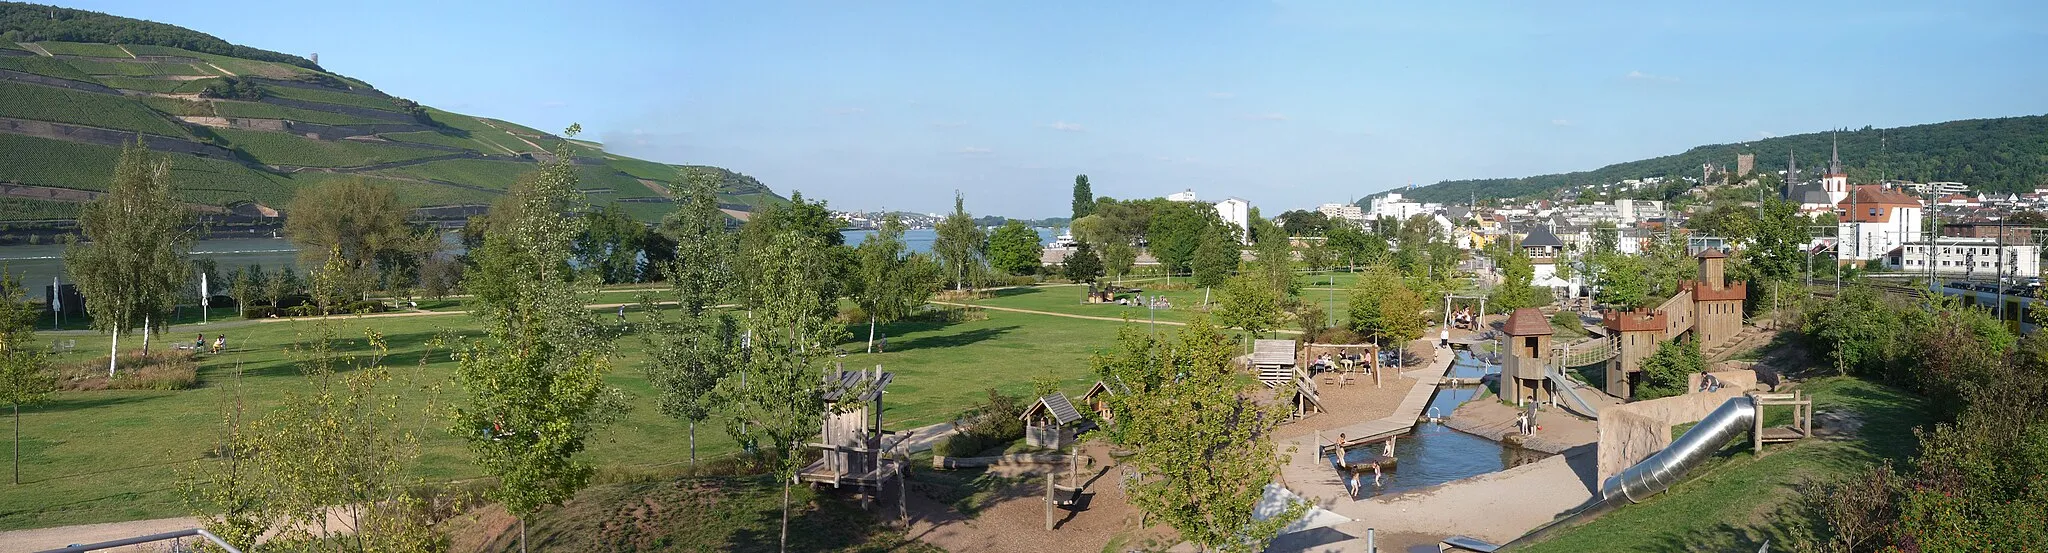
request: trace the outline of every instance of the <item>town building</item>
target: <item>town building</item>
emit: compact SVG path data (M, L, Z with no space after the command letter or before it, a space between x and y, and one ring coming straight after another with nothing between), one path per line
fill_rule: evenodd
M1355 204L1337 203L1326 203L1318 207L1317 211L1323 214L1333 221L1340 220L1355 222L1362 222L1365 218L1365 212L1361 207Z
M1889 269L1911 273L1928 273L1931 261L1933 273L1943 276L1976 279L1988 279L2000 276L2011 277L2039 277L2040 247L2032 243L2002 244L1995 238L1958 238L1930 242L1922 240L1908 242L1893 250L1885 258L1885 265Z
M1389 217L1403 221L1415 215L1433 212L1436 206L1406 200L1400 193L1389 192L1383 196L1373 199L1371 203L1371 209L1367 212L1367 216L1376 220L1380 218Z
M1191 203L1199 201L1195 193L1190 188L1181 192L1173 193L1166 196L1167 201L1180 202L1186 202Z
M1239 198L1232 197L1216 203L1214 207L1219 217L1225 222L1235 225L1238 230L1239 234L1236 238L1241 242L1249 242L1250 216L1249 212L1251 207L1250 202Z
M1923 231L1922 216L1922 205L1919 199L1897 190L1874 185L1863 185L1855 188L1851 198L1837 205L1841 213L1837 227L1838 247L1838 259L1844 261L1866 261L1882 258L1899 246L1920 237Z

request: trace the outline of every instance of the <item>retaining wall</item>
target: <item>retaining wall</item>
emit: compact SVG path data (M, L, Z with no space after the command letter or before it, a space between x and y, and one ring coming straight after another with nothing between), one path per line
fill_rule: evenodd
M1597 447L1596 477L1601 482L1665 448L1673 441L1671 427L1680 424L1699 421L1730 399L1744 395L1755 385L1754 371L1725 371L1712 373L1723 379L1724 387L1715 392L1697 392L1679 396L1634 402L1602 409L1598 421L1600 440ZM1698 375L1694 376L1692 389L1697 389Z

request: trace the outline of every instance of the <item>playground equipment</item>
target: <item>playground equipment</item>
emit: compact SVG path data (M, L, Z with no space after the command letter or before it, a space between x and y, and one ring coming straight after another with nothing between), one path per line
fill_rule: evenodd
M1602 325L1615 342L1607 364L1604 389L1608 394L1625 399L1632 397L1636 382L1639 378L1641 361L1653 354L1661 343L1691 335L1706 352L1741 335L1743 302L1746 297L1746 283L1739 281L1729 282L1724 276L1725 252L1709 248L1697 253L1699 280L1679 282L1679 292L1653 309L1610 311L1603 316ZM1589 360L1569 366L1580 366L1598 361Z
M202 539L230 553L241 553L241 551L221 538L203 529L189 529L80 545L74 545L45 551L41 553L81 553L119 548L154 542L175 540L172 546L174 550L184 551L183 538L194 537Z
M1811 400L1797 394L1753 394L1730 398L1664 449L1609 478L1603 483L1599 495L1573 513L1509 542L1496 546L1465 536L1456 536L1443 542L1449 544L1456 540L1458 549L1487 553L1507 550L1536 541L1556 530L1570 527L1625 504L1638 503L1666 490L1699 464L1711 457L1727 442L1748 431L1752 436L1753 445L1760 454L1763 444L1795 440L1811 434ZM1795 422L1792 428L1764 428L1763 409L1768 406L1789 406L1794 408Z
M1072 452L1068 455L1070 467L1066 485L1056 483L1057 471L1048 471L1046 478L1046 530L1053 530L1056 523L1054 515L1056 508L1075 508L1083 504L1086 496L1085 482L1081 480L1078 470L1080 457L1077 444Z
M807 444L809 448L822 451L820 457L797 473L799 482L839 487L851 487L863 492L866 499L870 499L891 481L900 480L904 464L900 460L888 457L882 439L891 432L882 430L882 422L884 389L893 381L893 373L884 372L879 364L872 372L861 371L847 372L840 366L825 373L825 392L823 396L828 405L821 431L820 442Z
M1025 423L1026 445L1049 449L1063 449L1072 443L1077 433L1072 424L1083 418L1064 393L1055 391L1036 400L1019 416Z
M1298 362L1295 344L1292 340L1272 340L1262 339L1254 341L1254 348L1248 363L1261 382L1270 388L1280 389L1282 394L1291 395L1290 402L1294 406L1289 420L1302 418L1326 411L1321 402L1317 385Z

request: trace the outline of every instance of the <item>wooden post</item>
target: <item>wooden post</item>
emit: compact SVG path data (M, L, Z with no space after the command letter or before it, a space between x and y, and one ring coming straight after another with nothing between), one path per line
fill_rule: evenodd
M1048 471L1046 476L1045 519L1045 529L1049 531L1053 530L1054 522L1054 473Z

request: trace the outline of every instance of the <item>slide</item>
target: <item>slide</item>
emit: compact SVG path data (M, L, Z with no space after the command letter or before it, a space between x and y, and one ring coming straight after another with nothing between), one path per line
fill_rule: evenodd
M1725 443L1752 430L1759 411L1751 397L1742 396L1730 399L1661 451L1604 481L1598 496L1575 512L1505 544L1495 546L1464 536L1457 536L1445 540L1459 549L1482 552L1505 551L1534 541L1557 529L1568 528L1624 504L1641 502L1667 489L1700 463L1714 455Z
M1574 390L1575 384L1558 371L1547 371L1547 377L1556 389L1567 401L1563 402L1567 408L1583 416L1596 420L1598 419L1598 411L1593 405L1587 402Z

